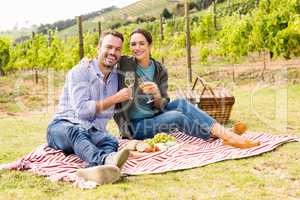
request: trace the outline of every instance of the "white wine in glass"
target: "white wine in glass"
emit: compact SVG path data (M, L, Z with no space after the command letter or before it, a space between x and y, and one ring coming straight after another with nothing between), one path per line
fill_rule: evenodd
M127 72L126 71L124 80L126 87L127 87L132 89L134 85L135 81L135 73L133 72ZM133 96L132 96L128 99L133 100Z
M133 86L135 81L135 76L134 72L127 72L126 71L124 80L125 84L128 88Z
M144 86L148 84L146 83L152 83L148 81L146 81L142 78L140 76L138 79L138 84L141 89L143 89ZM146 104L150 104L150 103L154 102L154 98L153 95L149 94L148 94L146 98L147 98L147 100Z

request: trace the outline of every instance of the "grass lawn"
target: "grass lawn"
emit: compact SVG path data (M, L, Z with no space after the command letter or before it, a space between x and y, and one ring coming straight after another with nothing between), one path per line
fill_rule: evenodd
M300 143L290 143L280 147L273 151L262 155L245 159L226 161L212 164L198 168L154 175L146 175L125 177L117 183L110 185L104 185L91 190L80 190L67 183L53 183L43 177L38 177L26 172L10 171L4 170L0 171L0 200L21 199L131 199L223 199L300 199ZM248 124L249 130L270 132L274 134L300 134L299 111L300 103L299 99L300 93L300 85L277 86L272 84L266 87L251 84L233 87L236 100L229 125L241 119ZM0 118L0 164L8 163L29 152L40 144L45 143L45 130L52 116L47 114ZM117 134L116 127L112 121L109 125L111 131ZM287 123L283 122L287 118Z

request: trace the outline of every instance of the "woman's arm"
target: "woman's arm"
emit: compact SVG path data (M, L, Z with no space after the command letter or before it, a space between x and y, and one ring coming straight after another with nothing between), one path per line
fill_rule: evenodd
M143 87L143 92L147 94L152 94L154 98L154 107L161 110L164 109L165 105L169 102L168 92L167 94L168 86L168 76L167 71L164 67L160 66L158 66L162 68L159 71L157 79L156 78L155 83L153 82L146 85L148 86Z
M157 108L163 110L167 103L168 104L170 100L170 99L168 95L168 73L166 68L160 64L161 69L160 72L157 82L158 87L160 92L160 99L156 105L153 105Z

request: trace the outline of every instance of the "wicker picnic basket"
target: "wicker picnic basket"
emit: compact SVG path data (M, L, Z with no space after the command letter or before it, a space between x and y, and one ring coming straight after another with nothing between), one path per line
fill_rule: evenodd
M199 105L197 106L206 112L220 123L223 124L227 123L230 117L232 107L235 101L235 98L224 88L217 88L213 89L207 84L205 80L200 77L201 76L196 75L196 78L192 88L192 92L188 95L187 94L187 99L193 103L194 104ZM201 86L197 88L197 82L201 82Z

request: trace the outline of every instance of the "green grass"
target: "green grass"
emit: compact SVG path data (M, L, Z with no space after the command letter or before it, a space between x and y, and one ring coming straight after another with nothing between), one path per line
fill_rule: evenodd
M59 93L63 83L65 75L64 71L55 72L55 75L52 76L45 71L39 74L39 83L35 84L30 71L26 71L25 73L21 71L14 74L10 74L4 77L0 77L0 112L2 111L10 113L22 112L33 111L33 110L37 111L42 109L51 103L48 98L48 91L54 93L53 98L57 105L58 97Z
M101 186L91 190L80 190L67 183L53 183L42 177L34 176L28 172L6 171L0 171L0 200L5 199L116 199L220 199L267 199L300 199L300 170L299 166L300 156L300 148L299 143L290 143L280 147L273 151L259 156L243 159L220 162L193 169L154 175L146 175L125 177L117 183ZM300 134L299 120L300 114L296 111L300 106L298 98L300 94L300 85L289 85L283 88L288 91L287 107L288 121L288 126L293 128L282 132L278 129L274 129L275 125L260 118L274 120L273 123L278 123L275 118L276 94L283 87L272 85L264 88L262 87L254 93L256 87L255 83L241 86L234 86L233 89L236 100L230 123L240 120L246 122L250 130L270 132L274 134ZM37 146L45 142L45 133L47 125L51 118L50 114L34 115L26 117L14 117L0 118L0 164L10 162L29 152ZM118 134L115 124L111 122L108 127L114 134ZM251 95L254 102L251 107ZM279 122L279 126L284 125Z

